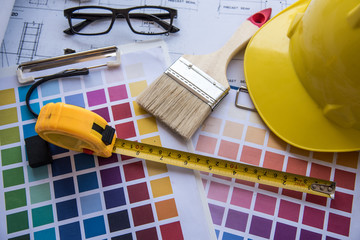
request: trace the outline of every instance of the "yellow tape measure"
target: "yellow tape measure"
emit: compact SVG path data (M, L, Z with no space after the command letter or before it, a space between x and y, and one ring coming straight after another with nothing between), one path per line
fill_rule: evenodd
M58 146L76 151L85 152L104 157L109 157L113 152L116 153L148 160L211 173L223 176L259 183L281 188L308 193L321 196L333 198L335 193L335 182L298 175L255 166L200 155L127 140L117 139L114 133L114 129L108 126L106 121L98 115L88 110L78 107L61 103L49 103L41 109L38 120L35 127L36 132L44 139Z

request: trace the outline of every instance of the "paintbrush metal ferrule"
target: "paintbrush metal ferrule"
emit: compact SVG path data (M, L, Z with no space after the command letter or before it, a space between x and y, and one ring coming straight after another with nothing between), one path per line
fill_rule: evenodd
M266 9L255 14L241 24L234 34L223 47L214 52L201 55L184 55L166 70L164 74L151 83L148 88L139 95L136 100L138 105L154 116L172 130L186 139L190 139L191 137L226 95L230 89L226 74L228 64L234 55L241 50L245 48L249 40L270 17L271 9Z
M169 77L187 89L193 94L211 107L212 111L216 107L221 100L228 94L229 88L222 85L210 76L200 69L184 58L180 57L177 61L170 66L165 72Z

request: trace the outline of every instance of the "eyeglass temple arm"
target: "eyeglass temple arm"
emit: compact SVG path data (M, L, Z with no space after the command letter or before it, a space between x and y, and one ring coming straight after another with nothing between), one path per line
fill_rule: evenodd
M71 27L64 30L63 32L70 35L73 35L74 33L72 30L78 31L82 29L91 23L99 19L112 17L112 15L105 14L101 15L97 14L74 14L73 13L72 18L76 18L80 19L85 18L87 19L83 21L76 24ZM148 20L150 16L151 17L153 21L154 21L164 28L164 29L168 29L171 25L165 21L161 20L161 18L169 18L169 14L151 14L153 15L147 14L138 13L134 14L135 13L129 15L130 18L134 18ZM170 31L172 33L178 32L180 29L172 25ZM124 16L122 15L118 15L115 17L120 18L124 18Z
M88 25L97 20L99 20L103 18L112 18L112 14L78 14L76 13L72 15L71 18L80 19L85 19L85 20L76 24L71 27L64 30L63 32L70 35L74 35L74 34L73 30L78 31L79 31L84 28Z
M72 26L72 28L70 27L64 30L63 32L69 35L74 35L74 34L73 30L78 31L82 29L94 21L96 20L92 20L86 19L88 20L83 21Z

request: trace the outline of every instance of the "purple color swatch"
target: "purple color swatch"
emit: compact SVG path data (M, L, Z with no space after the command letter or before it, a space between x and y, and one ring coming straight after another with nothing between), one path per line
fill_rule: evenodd
M248 214L246 213L241 212L233 210L234 209L229 209L228 216L227 214L227 219L225 225L226 227L244 232L245 232L248 218Z
M253 216L251 222L250 233L257 236L265 238L270 238L270 235L273 221L271 220L256 216Z
M98 89L100 90L90 91L92 92L87 92L88 104L90 107L102 104L104 104L108 101L106 101L105 92L103 89Z
M104 118L107 122L110 122L110 118L109 111L107 107L103 108L101 108L99 109L93 110L93 112L99 115Z
M275 237L274 235L274 240L291 240L296 239L296 233L297 229L296 227L285 224L279 222L276 224Z
M209 204L209 207L213 223L217 225L221 225L224 213L225 208L224 207L216 206L218 205Z
M103 188L104 187L120 183L122 182L121 178L120 171L119 167L114 167L112 168L104 169L100 171L102 183Z

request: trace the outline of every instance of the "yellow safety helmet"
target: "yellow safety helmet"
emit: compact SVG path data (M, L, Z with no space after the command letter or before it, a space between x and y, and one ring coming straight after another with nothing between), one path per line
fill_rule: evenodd
M285 141L297 147L311 151L340 152L360 150L360 5L359 0L300 0L281 12L267 23L254 35L247 48L244 61L245 77L250 95L259 114L270 129L279 137Z

